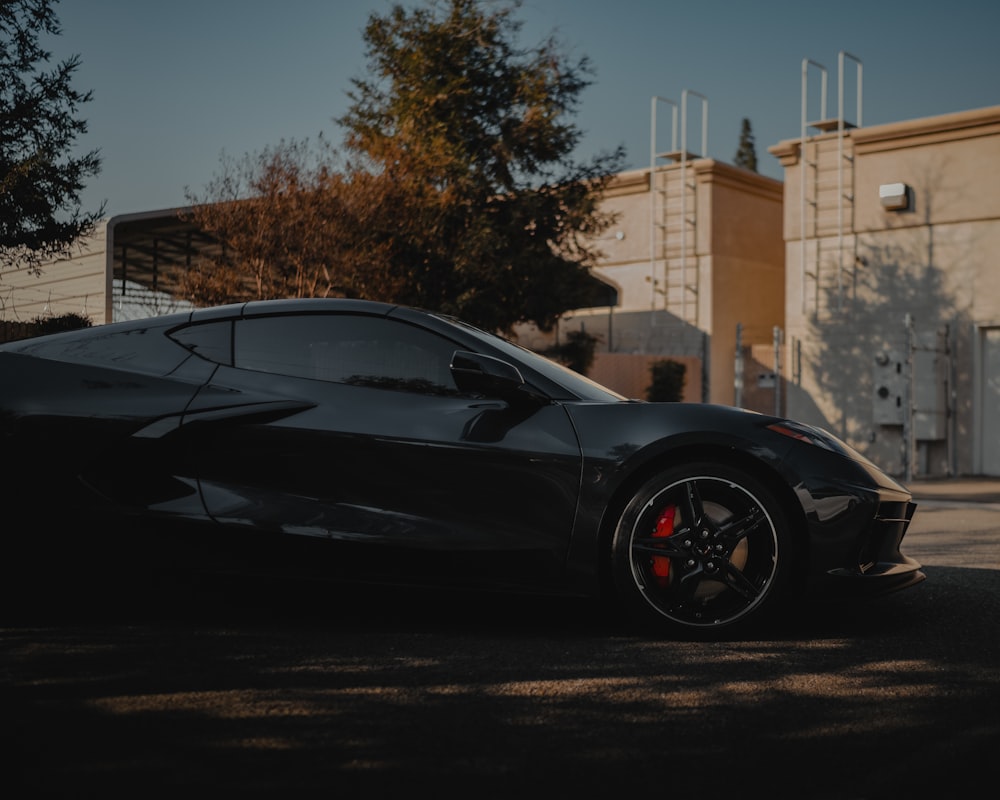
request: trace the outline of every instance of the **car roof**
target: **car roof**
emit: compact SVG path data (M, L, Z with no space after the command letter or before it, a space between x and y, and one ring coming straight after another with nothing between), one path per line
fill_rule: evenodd
M212 307L195 309L191 314L190 322L202 322L220 318L237 317L245 318L275 314L302 313L342 312L365 313L386 316L397 306L390 303L352 298L290 298L282 299L258 300Z

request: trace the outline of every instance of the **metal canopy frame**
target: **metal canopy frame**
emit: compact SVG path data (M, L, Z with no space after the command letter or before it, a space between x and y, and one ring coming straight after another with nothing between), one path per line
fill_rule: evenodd
M112 278L124 287L129 283L137 284L149 291L179 297L180 276L201 258L215 258L222 254L222 247L216 239L184 219L184 214L190 210L184 208L117 216L108 222L108 247Z

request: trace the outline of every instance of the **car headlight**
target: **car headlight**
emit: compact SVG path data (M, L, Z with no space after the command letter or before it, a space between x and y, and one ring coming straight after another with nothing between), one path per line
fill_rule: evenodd
M807 444L813 445L844 456L860 463L879 469L871 460L834 435L818 427L790 420L782 420L766 425L767 429Z
M845 455L849 455L844 444L827 432L813 426L789 420L783 420L766 425L767 429L802 442L820 447L827 450Z

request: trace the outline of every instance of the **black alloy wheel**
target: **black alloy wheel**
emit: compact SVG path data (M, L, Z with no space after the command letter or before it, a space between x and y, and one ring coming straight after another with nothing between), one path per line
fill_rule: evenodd
M613 541L613 560L616 585L631 608L675 633L698 636L732 633L766 617L779 600L792 566L789 528L779 504L765 487L744 471L719 464L689 464L663 473L644 484L629 502L619 521Z

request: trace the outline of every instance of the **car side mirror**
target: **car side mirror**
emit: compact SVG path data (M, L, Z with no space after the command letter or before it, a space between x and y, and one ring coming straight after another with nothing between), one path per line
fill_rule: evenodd
M456 384L461 391L479 393L489 397L497 397L510 401L523 397L521 390L525 385L524 378L518 369L510 363L494 357L469 351L458 350L453 354L450 369Z

